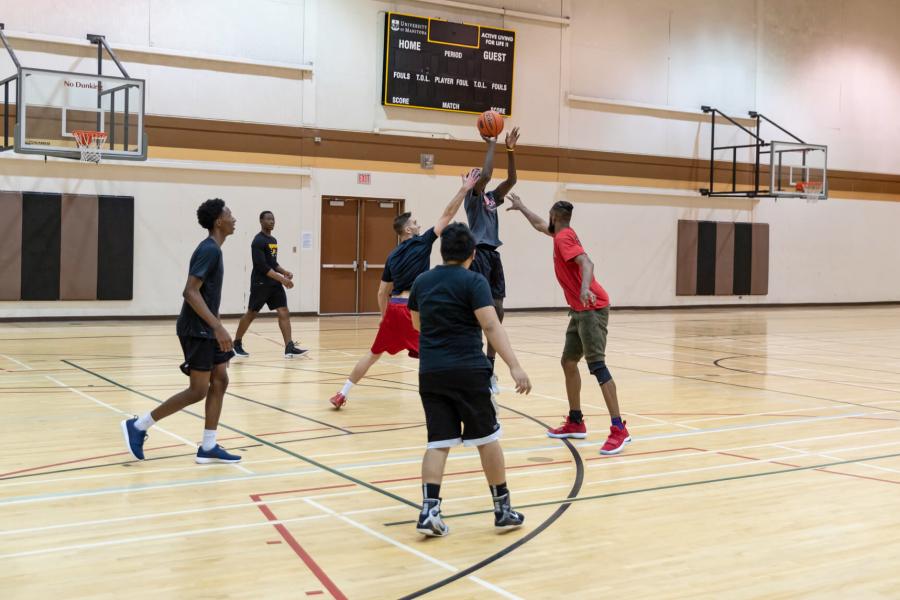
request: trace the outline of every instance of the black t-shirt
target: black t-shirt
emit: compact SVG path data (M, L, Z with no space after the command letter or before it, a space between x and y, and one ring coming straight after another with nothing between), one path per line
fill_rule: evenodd
M437 238L433 228L429 228L424 234L412 237L400 243L389 255L386 261L381 280L385 282L393 282L392 295L397 295L411 289L416 277L429 270L432 247Z
M491 192L478 192L472 188L467 194L464 201L464 206L467 216L469 227L475 239L477 245L484 245L496 248L503 244L499 239L499 228L497 210L504 202L504 198L497 199L495 190Z
M278 264L277 259L278 245L275 237L260 232L254 238L251 244L251 254L253 265L251 280L252 285L281 285L279 282L267 276L267 274L271 269L277 272Z
M416 279L411 291L408 303L409 310L419 312L421 325L420 338L420 373L460 369L491 369L490 364L482 350L482 332L474 311L494 304L487 280L481 275L456 265L450 266L441 265L423 274Z
M208 237L198 245L190 259L189 274L202 280L200 291L201 296L212 314L218 316L221 298L221 294L224 272L223 258L221 249L213 238ZM177 321L176 330L178 335L185 336L207 338L215 338L213 331L205 321L199 317L192 307L185 300Z

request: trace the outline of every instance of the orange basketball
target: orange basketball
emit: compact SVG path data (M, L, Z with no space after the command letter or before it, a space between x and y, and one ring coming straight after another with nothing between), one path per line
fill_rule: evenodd
M480 134L485 137L497 137L503 131L504 125L503 117L498 112L488 110L484 112L478 117L476 126Z

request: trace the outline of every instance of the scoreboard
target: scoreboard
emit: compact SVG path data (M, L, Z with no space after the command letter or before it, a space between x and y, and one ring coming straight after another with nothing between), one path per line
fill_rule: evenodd
M493 110L505 116L511 116L515 43L515 32L510 30L451 22L438 19L387 12L385 21L384 73L382 103L386 106L399 106L467 113L480 113L487 110Z

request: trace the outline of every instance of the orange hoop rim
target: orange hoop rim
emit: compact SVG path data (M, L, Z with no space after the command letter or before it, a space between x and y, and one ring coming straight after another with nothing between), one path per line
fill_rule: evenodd
M101 142L105 141L108 136L107 132L90 130L73 130L73 135L79 145L89 145L98 140Z

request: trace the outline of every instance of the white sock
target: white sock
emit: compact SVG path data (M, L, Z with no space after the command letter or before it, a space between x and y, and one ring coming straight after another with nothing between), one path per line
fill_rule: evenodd
M354 383L348 379L345 383L340 393L346 397L347 397L351 388L353 387Z
M140 417L136 420L135 425L136 429L143 431L146 431L156 423L149 412L144 415Z
M201 446L204 451L209 451L213 449L216 445L216 438L217 430L204 430L203 435Z

